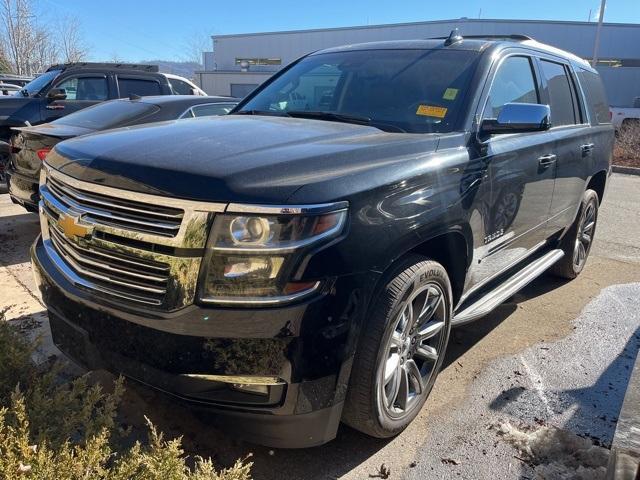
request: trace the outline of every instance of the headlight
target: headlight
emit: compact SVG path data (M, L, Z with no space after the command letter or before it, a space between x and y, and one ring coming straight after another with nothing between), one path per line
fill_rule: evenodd
M203 265L199 298L204 302L226 304L265 304L285 302L308 294L320 288L321 281L298 281L294 279L297 267L310 250L340 234L346 219L346 203L305 207L257 207L253 208L246 206L238 207L239 213L228 213L216 215L208 243L207 253Z

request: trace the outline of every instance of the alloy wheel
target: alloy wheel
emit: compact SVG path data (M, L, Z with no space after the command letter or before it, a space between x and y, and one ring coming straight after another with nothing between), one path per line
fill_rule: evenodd
M596 208L593 202L588 203L583 216L581 218L576 238L573 255L573 263L575 268L579 270L583 267L590 249L591 243L592 243L596 220Z
M428 283L413 292L402 305L395 321L393 330L385 349L386 354L382 359L379 369L379 398L383 408L390 417L399 419L409 414L419 399L428 393L437 374L440 356L444 351L447 327L447 303L442 289L437 283Z

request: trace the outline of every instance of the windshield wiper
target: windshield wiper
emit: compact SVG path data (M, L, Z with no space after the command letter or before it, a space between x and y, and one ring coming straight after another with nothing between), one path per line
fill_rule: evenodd
M292 117L304 118L333 121L371 126L388 131L388 130L403 133L407 132L403 129L395 125L385 123L370 119L370 117L333 112L317 111L292 111L290 110L286 112Z
M350 123L370 124L372 120L370 117L331 112L319 111L304 111L290 110L286 112L293 117L340 121Z
M233 113L230 115L255 115L276 116L289 116L288 112L283 111L277 112L279 111L259 110L251 109L253 110L241 110Z

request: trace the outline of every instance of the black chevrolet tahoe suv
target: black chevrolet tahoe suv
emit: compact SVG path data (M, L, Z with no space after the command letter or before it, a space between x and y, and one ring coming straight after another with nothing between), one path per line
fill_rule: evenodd
M48 311L54 342L69 356L89 368L107 368L171 394L236 433L255 442L278 447L309 447L334 439L340 421L374 437L390 437L402 431L421 409L441 368L451 328L482 317L547 269L565 278L575 278L584 267L594 236L598 212L609 176L614 135L601 82L596 71L580 58L521 36L498 38L463 38L455 33L446 39L370 43L323 50L298 59L262 85L227 116L118 130L62 142L47 156L40 185L42 234L32 247L34 269Z

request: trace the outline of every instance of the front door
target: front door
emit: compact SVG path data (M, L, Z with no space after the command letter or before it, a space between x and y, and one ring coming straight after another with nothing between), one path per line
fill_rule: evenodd
M485 211L483 239L476 239L483 244L474 255L474 261L471 270L471 283L468 287L478 286L516 263L539 246L546 238L546 228L553 194L555 174L555 156L550 131L521 134L498 134L484 140L480 154L486 166L486 173L491 184L491 196ZM496 118L505 103L541 103L540 90L533 59L525 55L510 55L501 60L494 73L481 119Z
M48 101L44 103L42 117L44 122L48 122L108 99L108 83L106 75L94 74L84 74L82 75L68 76L58 81L52 88L64 89L67 96L65 100L60 100Z

